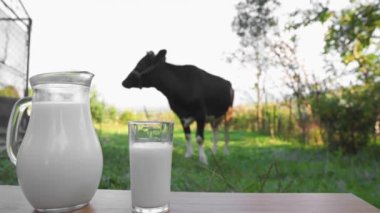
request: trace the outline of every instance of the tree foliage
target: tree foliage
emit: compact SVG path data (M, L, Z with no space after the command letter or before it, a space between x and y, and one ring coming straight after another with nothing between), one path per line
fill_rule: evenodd
M91 91L90 98L90 103L91 115L94 122L98 123L102 123L105 119L106 113L105 114L106 104L102 101L101 101L99 97L98 93L95 89Z
M243 0L236 5L237 14L234 18L232 24L232 29L240 39L240 43L242 48L237 51L234 56L240 61L244 63L253 63L260 73L260 70L264 70L270 61L270 51L272 43L271 42L273 36L278 35L278 20L274 13L275 10L279 7L280 3L276 0Z
M339 52L343 62L346 64L356 63L357 68L356 71L358 78L366 83L371 83L376 75L380 75L379 70L379 57L380 34L375 36L375 32L379 33L380 27L380 5L378 1L377 3L360 4L351 9L342 10L339 16L333 16L332 23L326 36L325 41L326 39L325 51L335 51ZM372 46L374 49L370 49Z
M312 4L312 9L301 11L297 11L292 14L293 17L301 16L301 22L294 22L289 26L294 29L317 22L327 25L328 29L325 38L325 43L324 50L325 54L338 53L342 63L349 67L356 76L358 81L357 85L352 85L349 87L336 89L319 93L315 96L313 104L313 111L319 118L321 124L324 128L325 137L331 149L341 149L346 152L355 153L369 142L374 134L374 127L380 113L380 62L379 58L380 52L380 5L378 1L351 1L350 7L339 10L332 10L329 5L318 2Z
M380 76L380 61L379 57L380 53L380 3L377 0L373 1L353 1L349 7L338 11L330 9L328 4L324 4L319 2L312 4L312 8L304 11L296 11L291 15L292 17L301 16L301 22L292 22L289 27L294 29L317 22L327 25L328 30L325 36L325 42L324 53L331 53L336 52L341 56L341 61L345 64L354 66L353 72L355 72L358 79L366 84L374 83L376 77Z
M245 47L250 46L254 43L260 42L267 39L268 34L272 33L273 28L277 26L278 22L277 18L273 15L273 11L279 6L279 2L276 0L244 0L235 5L238 13L235 17L232 24L233 29L236 33L241 39L241 45Z
M377 118L378 110L380 106L380 101L379 97L376 93L380 92L380 88L378 88L367 86L357 86L353 88L344 88L340 90L321 94L314 99L313 104L313 111L319 118L324 130L324 136L331 150L336 150L340 149L346 153L357 153L362 148L368 144L371 139L371 137L374 133L374 129Z

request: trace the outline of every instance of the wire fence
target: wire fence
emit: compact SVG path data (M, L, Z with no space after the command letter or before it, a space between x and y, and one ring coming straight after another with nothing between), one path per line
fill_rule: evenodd
M29 61L30 47L30 41L32 21L20 0L0 0L0 151L4 150L4 146L5 142L7 125L14 103L21 97L28 96ZM22 127L26 127L28 116L23 116L23 123ZM18 133L23 136L25 132L25 128L22 128ZM21 140L16 143L17 147L21 142L22 137L18 138Z
M30 37L32 21L22 4L20 0L0 0L0 89L11 88L16 91L19 97L27 96L28 92L28 85L29 61Z

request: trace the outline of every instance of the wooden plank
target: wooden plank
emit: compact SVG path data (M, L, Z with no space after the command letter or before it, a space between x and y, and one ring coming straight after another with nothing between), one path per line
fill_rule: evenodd
M171 213L205 212L209 213L216 212L264 212L268 213L281 212L290 212L295 213L299 212L306 213L318 212L329 213L349 212L372 213L380 213L379 209L374 207L352 194L346 193L216 193L194 192L172 192L171 203ZM124 190L98 190L95 196L87 207L75 212L78 213L101 213L106 212L119 213L131 212L131 202L130 191ZM33 213L33 209L23 196L21 190L18 186L0 186L0 212L25 213Z

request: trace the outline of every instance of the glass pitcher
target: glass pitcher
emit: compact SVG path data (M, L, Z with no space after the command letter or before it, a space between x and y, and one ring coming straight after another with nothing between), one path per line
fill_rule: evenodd
M33 97L21 99L14 105L8 125L6 143L8 155L12 163L16 165L17 176L19 184L26 198L37 211L53 212L69 211L83 207L92 199L98 187L101 176L103 164L102 150L92 123L89 102L89 91L93 74L88 72L57 72L41 74L31 77L30 81L33 91ZM20 118L29 105L32 105L31 115L26 132L16 157L13 151L12 145L16 140Z

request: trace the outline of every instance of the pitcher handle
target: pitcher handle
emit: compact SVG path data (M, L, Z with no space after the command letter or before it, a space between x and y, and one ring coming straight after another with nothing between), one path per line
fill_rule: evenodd
M20 123L22 116L27 108L31 105L31 102L32 98L30 97L27 97L20 99L14 104L9 120L7 128L6 141L6 148L8 156L11 162L15 165L16 165L17 161L16 155L14 154L12 146L17 140L17 136Z

